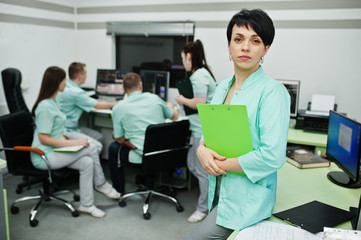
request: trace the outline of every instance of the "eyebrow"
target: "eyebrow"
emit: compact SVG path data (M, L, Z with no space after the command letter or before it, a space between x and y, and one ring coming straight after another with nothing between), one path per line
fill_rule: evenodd
M240 36L244 36L244 35L240 33L236 33L233 35ZM261 37L259 35L255 34L253 35L250 36L252 37Z

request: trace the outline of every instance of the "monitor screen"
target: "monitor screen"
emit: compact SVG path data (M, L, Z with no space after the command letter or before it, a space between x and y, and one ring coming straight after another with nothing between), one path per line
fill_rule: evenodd
M97 72L97 78L95 90L98 95L120 96L124 96L125 93L122 84L123 86L123 79L124 75L128 72L122 70L116 69L98 69Z
M290 96L291 101L290 112L290 116L294 118L297 117L298 108L300 89L300 81L296 80L282 80L278 79L279 82L283 83L287 90Z
M336 171L328 173L328 178L334 183L344 187L355 188L361 187L361 183L359 178L360 160L360 152L361 124L350 119L341 114L331 111L330 111L328 131L328 135L326 153L328 159L336 163L344 172L336 172Z
M167 101L168 88L169 82L169 72L164 71L144 70L140 70L140 75L142 79L143 88L143 92L150 92L156 94L160 97L165 101Z

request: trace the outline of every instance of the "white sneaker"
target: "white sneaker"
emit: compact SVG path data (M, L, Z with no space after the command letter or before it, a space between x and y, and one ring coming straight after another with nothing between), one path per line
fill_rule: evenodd
M193 223L197 223L203 220L207 215L206 213L203 213L197 210L187 219L188 222Z
M80 206L78 209L80 213L90 214L92 216L98 218L103 218L105 216L105 212L99 209L95 206L94 205L90 207L84 207Z
M99 187L95 187L95 190L103 194L112 199L120 199L121 194L114 189L107 181L106 183L102 185Z

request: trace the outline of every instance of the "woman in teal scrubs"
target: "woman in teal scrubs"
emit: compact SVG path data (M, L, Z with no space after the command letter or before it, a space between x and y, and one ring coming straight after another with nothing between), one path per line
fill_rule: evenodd
M67 139L63 136L66 117L64 113L60 111L59 107L55 99L59 91L63 91L66 84L65 78L66 74L63 69L56 67L49 67L44 74L44 75L39 95L31 112L35 118L36 127L33 138L32 147L40 149L44 151L49 163L51 169L57 169L67 167L79 170L80 176L80 201L79 212L86 213L96 217L104 217L105 213L93 204L94 197L93 190L94 184L96 190L104 194L109 198L118 199L121 195L106 181L99 159L99 151L94 143L89 143L86 135L82 134L84 138L77 136L77 139ZM47 170L48 168L41 156L35 153L31 153L32 162L35 167L40 169ZM54 152L54 148L68 146L75 146L80 145L86 147L77 152Z
M263 72L262 64L274 38L274 28L273 23L269 16L261 10L243 10L235 14L229 23L227 33L229 57L234 65L234 76L223 81L218 85L211 104L247 105L247 109L253 145L253 151L239 157L227 159L208 148L202 140L197 150L198 157L204 169L209 175L209 193L208 204L210 212L200 225L193 232L188 239L226 239L235 230L241 230L271 216L272 211L276 198L277 176L277 170L281 168L285 161L285 156L290 113L290 97L283 85ZM235 171L241 174L229 173L226 171Z
M197 104L210 103L214 93L216 85L213 75L208 66L206 60L203 45L199 39L194 42L190 42L185 46L183 48L181 52L182 61L186 71L190 72L190 76L189 78L192 86L193 94L193 98L187 98L182 95L178 95L176 98L177 103L188 107L195 110L197 109ZM196 151L202 136L202 130L198 113L188 115L192 134L190 141L191 147L188 152L187 163L188 168L198 180L200 192L196 209L187 221L191 223L196 223L202 221L206 216L208 212L208 176L202 167L197 157Z

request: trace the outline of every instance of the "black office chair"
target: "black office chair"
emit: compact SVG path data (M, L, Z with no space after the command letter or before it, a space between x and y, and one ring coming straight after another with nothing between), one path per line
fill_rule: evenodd
M38 225L38 220L35 219L39 206L45 201L55 200L63 204L69 208L73 216L75 217L79 216L79 212L74 208L70 202L56 196L63 193L68 193L68 190L54 192L54 187L52 183L53 178L67 178L69 171L65 168L57 170L39 170L32 165L30 156L30 152L34 152L41 155L45 162L48 163L43 151L36 148L30 147L32 142L34 130L32 124L31 115L24 111L19 111L17 112L6 115L0 117L0 134L2 141L4 147L0 147L0 150L5 150L5 154L9 173L16 175L32 177L37 177L42 180L43 186L38 195L23 197L14 201L11 206L11 213L15 214L19 212L19 208L15 205L20 202L35 199L39 199L36 205L31 209L29 219L30 224L33 228ZM74 196L74 200L79 202L79 196L75 195L73 191Z
M22 94L21 85L22 77L21 73L18 69L12 68L8 68L4 70L3 69L2 73L2 78L3 86L9 112L12 113L22 110L26 112L30 115L30 111L27 107ZM16 191L19 195L23 190L26 186L29 190L32 185L38 183L42 181L41 179L32 177L30 178L24 176L23 181L17 185ZM31 119L31 122L35 128L35 125L33 119Z
M154 174L172 170L181 167L186 166L187 158L187 154L190 147L189 142L190 133L188 120L184 120L182 121L153 125L148 126L145 137L144 149L142 157L142 164L140 164L141 172L141 176L151 176ZM154 195L157 196L162 197L171 201L175 204L177 212L183 212L183 207L177 199L173 196L172 191L168 194L157 191L159 189L163 189L163 185L155 189L149 189L149 186L142 186L139 190L124 194L119 201L119 206L124 207L126 204L125 200L130 197L137 195L142 195L147 196L143 205L143 216L145 220L150 219L151 215L148 211L150 198Z
M4 91L7 103L9 110L10 113L16 112L22 110L26 111L30 114L29 110L26 105L24 100L23 97L21 89L21 84L22 78L21 73L18 69L12 68L8 68L2 71L2 78Z

